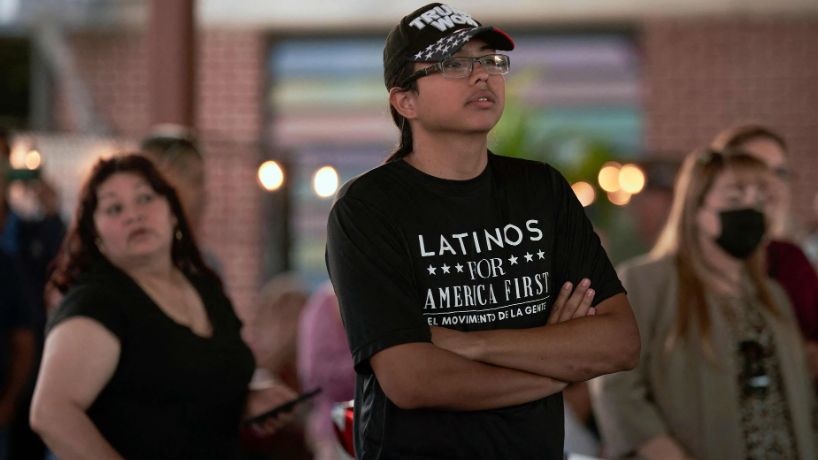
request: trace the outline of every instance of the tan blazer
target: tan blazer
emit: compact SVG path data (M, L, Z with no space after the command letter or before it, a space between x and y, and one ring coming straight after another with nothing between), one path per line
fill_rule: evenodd
M725 320L709 300L713 343L717 365L705 358L697 345L690 346L686 340L677 341L671 353L665 352L665 339L675 325L678 287L676 267L671 258L652 259L640 258L622 265L618 271L637 319L642 342L640 361L636 369L600 377L590 382L595 413L610 456L620 458L632 455L640 445L657 436L668 435L675 439L697 460L746 459L740 424L736 363ZM771 292L782 313L781 317L775 317L764 311L764 317L774 335L789 412L794 428L799 458L803 460L818 458L818 438L814 427L815 401L811 382L807 372L800 334L793 319L790 305L780 286L770 281Z

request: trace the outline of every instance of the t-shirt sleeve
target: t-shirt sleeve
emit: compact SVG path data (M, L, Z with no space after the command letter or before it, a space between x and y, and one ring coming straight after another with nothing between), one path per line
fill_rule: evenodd
M125 334L126 317L121 300L117 301L116 295L102 286L82 285L70 290L65 297L49 321L47 328L48 332L61 323L68 319L76 317L86 317L98 322L122 341Z
M556 273L560 274L559 285L566 281L570 281L575 284L587 276L591 281L591 286L596 292L593 303L594 306L612 296L625 291L591 223L571 187L562 175L553 168L549 167L550 181L553 186L554 207L556 228L555 232L555 263Z
M405 343L431 341L430 329L422 317L420 307L422 303L416 290L411 265L411 256L400 238L400 231L372 206L350 196L345 196L336 202L330 214L328 225L326 260L331 280L338 298L342 316L356 371L360 373L371 373L368 360L376 353L390 347Z

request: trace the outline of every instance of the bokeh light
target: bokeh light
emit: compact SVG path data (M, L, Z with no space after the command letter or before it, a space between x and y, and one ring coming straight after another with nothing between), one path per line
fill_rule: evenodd
M619 176L621 165L615 162L607 162L602 167L598 175L598 182L603 191L610 192L615 192L620 189Z
M634 164L626 164L619 170L618 180L620 189L631 194L631 195L640 193L644 188L646 181L645 175L641 168Z
M284 177L284 172L280 165L276 161L269 160L262 163L258 169L258 181L265 190L270 191L276 191L283 185L285 176Z
M26 153L24 160L25 167L30 170L36 170L41 166L42 162L42 158L40 153L36 150L33 149Z
M590 205L595 201L596 197L596 193L592 185L587 182L583 181L575 182L571 187L583 207L586 207Z
M327 198L333 196L338 189L339 179L337 172L332 166L323 166L314 173L313 180L313 189L318 196L322 198Z
M623 190L619 190L614 192L608 192L607 196L609 201L613 204L619 206L623 206L627 205L630 201L632 196L631 194Z

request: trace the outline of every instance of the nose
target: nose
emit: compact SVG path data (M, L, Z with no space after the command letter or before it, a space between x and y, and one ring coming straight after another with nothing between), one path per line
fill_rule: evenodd
M126 223L130 223L141 222L143 218L143 213L139 206L129 206L124 210L124 214Z
M769 195L767 190L763 188L759 187L749 187L745 190L744 197L744 201L747 206L758 208L762 208L766 205L769 200Z
M474 84L480 81L487 81L490 75L482 65L478 61L474 61L472 71L470 78Z

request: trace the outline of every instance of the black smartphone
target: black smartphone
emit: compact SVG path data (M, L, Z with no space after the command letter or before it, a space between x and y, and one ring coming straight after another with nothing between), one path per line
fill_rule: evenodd
M301 394L295 398L279 405L258 415L245 419L241 424L246 425L262 422L269 418L275 418L281 413L291 411L295 406L308 400L316 396L322 391L320 387L315 389Z

